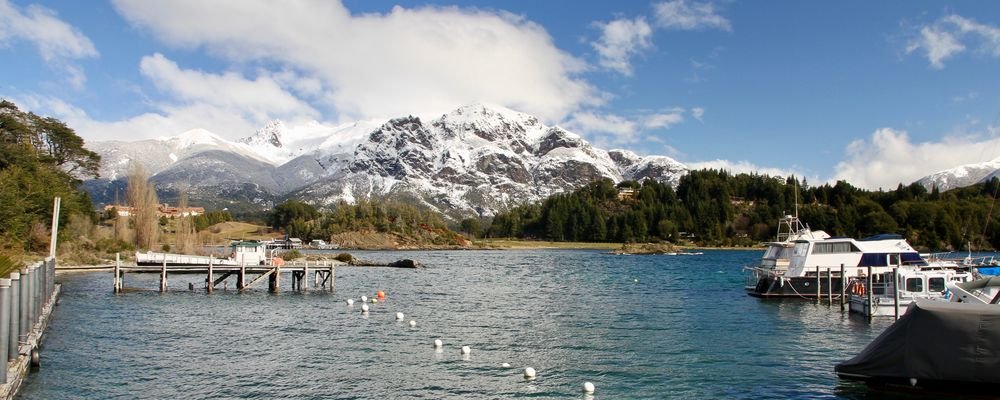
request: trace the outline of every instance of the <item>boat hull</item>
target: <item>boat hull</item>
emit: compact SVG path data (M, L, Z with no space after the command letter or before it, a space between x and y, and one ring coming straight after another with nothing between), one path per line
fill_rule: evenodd
M840 277L835 276L831 278L821 277L819 281L819 289L817 293L817 279L813 277L802 277L780 278L768 276L759 278L754 286L746 288L748 294L752 297L781 299L786 298L799 298L814 299L818 297L839 296L841 292L842 281Z

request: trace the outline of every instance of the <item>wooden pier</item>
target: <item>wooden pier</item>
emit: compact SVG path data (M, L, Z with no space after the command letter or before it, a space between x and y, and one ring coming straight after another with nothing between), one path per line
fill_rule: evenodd
M168 291L170 275L184 274L191 275L205 275L204 289L211 293L221 285L228 288L228 280L232 277L235 281L234 287L240 291L250 289L267 280L269 292L276 293L280 291L282 275L287 273L292 283L292 290L304 291L309 290L308 279L312 272L312 287L322 289L335 290L336 267L348 264L334 260L311 262L299 262L274 265L188 265L169 265L165 262L159 266L140 266L136 265L122 266L120 260L116 260L113 271L114 293L122 293L125 289L125 275L135 273L160 274L159 289L162 293Z

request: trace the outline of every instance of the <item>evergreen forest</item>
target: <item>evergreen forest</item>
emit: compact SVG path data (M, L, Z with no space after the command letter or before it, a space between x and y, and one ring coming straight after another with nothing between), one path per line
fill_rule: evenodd
M795 213L814 230L825 230L831 235L861 238L882 233L902 234L914 247L929 251L964 250L971 245L974 250L1000 249L1000 210L993 210L1000 179L942 193L935 189L929 191L919 184L901 185L890 191L868 191L856 188L843 181L811 187L803 180L752 174L733 174L718 170L698 170L685 175L675 189L669 185L651 180L623 182L617 185L607 179L594 182L574 192L556 195L537 203L520 206L496 215L485 232L485 236L560 241L622 242L664 241L711 246L750 246L775 239L779 218Z

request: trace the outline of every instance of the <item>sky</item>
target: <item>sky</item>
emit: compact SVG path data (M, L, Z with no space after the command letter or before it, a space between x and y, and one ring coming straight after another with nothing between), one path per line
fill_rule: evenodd
M472 103L497 104L530 114L579 134L598 147L628 149L644 155L667 155L694 168L711 167L805 178L812 184L843 180L868 189L892 189L943 169L1000 158L1000 2L862 1L839 2L694 0L615 1L459 1L455 2L335 0L182 0L42 1L0 0L0 96L31 112L60 118L88 141L133 140L175 135L201 127L229 139L249 136L269 120L280 119L290 126L315 122L329 125L410 115L435 116Z

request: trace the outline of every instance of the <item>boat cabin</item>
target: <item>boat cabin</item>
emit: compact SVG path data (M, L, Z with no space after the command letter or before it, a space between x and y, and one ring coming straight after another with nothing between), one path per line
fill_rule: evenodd
M229 258L235 262L250 265L255 265L262 264L267 260L266 251L266 243L254 240L235 240L230 243L229 250L230 251Z

